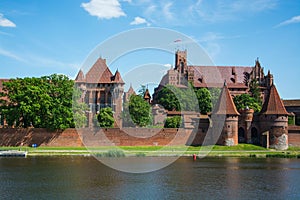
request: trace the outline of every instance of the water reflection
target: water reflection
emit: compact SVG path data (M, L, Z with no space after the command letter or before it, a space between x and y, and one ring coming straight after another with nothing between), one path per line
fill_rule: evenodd
M105 166L93 158L77 157L41 157L24 159L16 158L0 158L0 199L117 199L229 199L262 199L266 198L281 199L300 199L300 187L298 183L300 176L300 161L296 159L265 159L215 158L213 159L207 158L194 161L190 158L182 158L171 165L161 170L150 173L142 174L132 174L116 171Z

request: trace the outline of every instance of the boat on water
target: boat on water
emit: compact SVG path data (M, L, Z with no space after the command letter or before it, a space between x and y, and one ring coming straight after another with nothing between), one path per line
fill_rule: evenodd
M0 157L26 157L27 155L27 151L10 150L4 150L6 151L0 151Z

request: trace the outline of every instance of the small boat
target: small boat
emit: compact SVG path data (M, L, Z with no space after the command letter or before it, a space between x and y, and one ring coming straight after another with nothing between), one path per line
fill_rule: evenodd
M27 151L23 151L11 150L8 150L4 151L0 151L0 157L26 157L27 155Z

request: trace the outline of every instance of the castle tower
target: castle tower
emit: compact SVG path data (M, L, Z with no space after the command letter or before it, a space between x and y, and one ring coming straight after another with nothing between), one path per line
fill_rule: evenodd
M282 102L275 86L276 85L272 85L270 88L269 94L266 99L264 103L259 117L260 121L260 125L261 133L268 133L269 139L269 144L271 148L274 148L280 150L286 150L288 147L288 117L289 113L286 110Z
M254 110L252 109L247 108L243 110L241 110L239 111L241 115L239 119L239 121L238 128L239 126L238 133L238 142L241 143L251 143L251 127L253 122Z
M88 121L88 126L92 127L96 125L93 123L95 115L103 108L107 107L111 107L114 113L114 118L116 122L115 126L121 126L121 122L120 115L122 111L123 89L124 83L118 70L117 70L115 74L113 75L107 65L105 59L99 58L93 65L85 75L81 70L79 72L75 80L76 87L80 89L82 92L81 100L79 101L86 103L90 108L88 115L87 113Z
M222 132L219 139L218 138L217 144L222 145L229 146L233 146L238 144L238 116L240 115L236 109L235 105L233 101L226 83L225 83L220 95L218 103L215 108L214 112L213 113L216 117L216 121L212 123L215 125L223 124L223 127Z
M175 71L176 69L179 73L184 74L187 72L187 50L183 51L177 50L175 54Z
M118 70L114 73L116 74L111 78L112 82L114 85L115 86L111 88L112 98L112 102L114 114L115 124L116 127L122 127L122 121L121 116L123 103L124 85L125 84L121 77L121 76Z
M257 81L259 85L262 85L264 80L264 75L263 68L262 68L258 59L258 57L256 61L251 75L251 79L257 80Z

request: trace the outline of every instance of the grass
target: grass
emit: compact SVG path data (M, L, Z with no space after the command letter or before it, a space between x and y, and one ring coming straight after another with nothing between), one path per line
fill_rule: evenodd
M113 157L134 156L138 157L151 156L173 156L180 155L191 156L192 154L207 153L211 157L221 157L225 156L232 157L273 157L296 158L300 158L300 147L291 147L286 151L277 151L273 149L268 149L258 146L250 144L240 144L236 146L221 146L217 145L211 146L205 146L201 148L201 146L133 146L123 146L115 147L107 146L87 148L85 147L40 147L36 148L28 147L0 147L0 150L18 150L27 151L29 156L35 156L40 155L44 156L57 155L94 155L104 157Z

